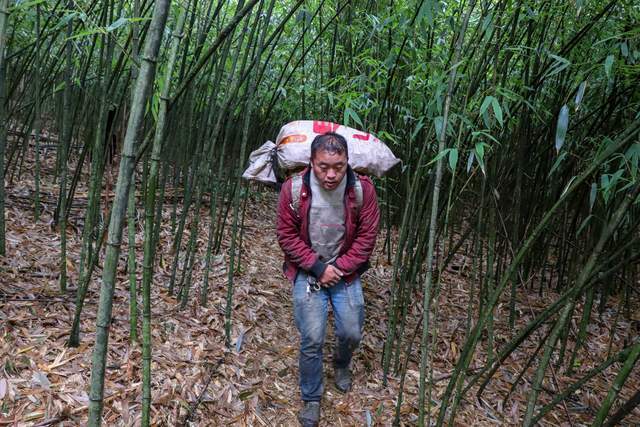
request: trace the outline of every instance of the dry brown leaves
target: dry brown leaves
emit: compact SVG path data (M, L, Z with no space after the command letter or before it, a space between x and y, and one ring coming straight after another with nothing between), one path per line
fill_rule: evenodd
M246 217L241 267L235 277L232 349L224 345L224 315L226 291L226 258L217 256L210 274L209 304L205 308L197 304L202 278L208 226L207 211L203 208L190 306L180 312L176 298L167 293L173 255L170 251L172 239L170 199L164 209L159 254L152 293L153 341L152 422L157 425L184 425L210 425L266 426L295 425L299 401L297 382L297 333L293 321L289 284L281 277L281 253L275 238L274 194L252 197ZM42 184L46 209L40 222L34 223L29 201L34 183L27 177L9 187L7 214L7 254L0 266L0 362L0 425L79 425L86 421L91 360L101 269L96 272L87 297L82 324L82 345L77 348L65 347L73 314L81 224L87 189L80 187L68 231L70 288L65 294L58 290L59 235L49 224L57 190L50 177ZM380 362L385 335L391 270L382 251L383 235L373 260L374 267L364 278L367 318L363 343L354 361L354 390L343 396L333 389L330 362L331 331L327 337L322 425L390 425L393 419L400 378L391 377L387 387L383 386ZM141 346L129 343L129 282L125 269L127 246L122 251L115 298L105 385L104 421L108 425L139 425L141 410ZM444 272L437 314L437 339L434 358L433 415L436 408L463 343L471 280L467 275L470 261L461 256L455 260L456 268ZM471 392L461 405L457 419L458 425L493 425L518 424L523 417L535 362L507 402L501 402L538 343L528 340L501 369L478 402ZM544 420L547 425L581 425L591 420L617 372L618 364L594 380ZM615 315L614 300L601 319L596 318L590 328L587 349L581 352L579 374L594 366L606 356ZM418 356L415 344L406 379L404 402L401 409L403 425L414 425L417 415ZM548 292L542 300L533 293L520 300L518 326L522 326L556 296ZM578 377L567 378L561 369L544 384L541 400L547 402L557 390L563 390ZM501 345L513 333L507 328L508 304L501 304L495 312L496 342ZM627 319L619 317L611 345L612 351L619 348L632 330ZM638 367L621 393L622 399L629 397L639 385ZM416 303L405 331L413 331L420 312ZM471 368L483 367L487 354L480 349ZM138 223L137 252L141 256L142 228ZM626 421L640 424L638 410ZM227 252L229 236L225 236L222 254ZM45 166L52 168L52 155Z

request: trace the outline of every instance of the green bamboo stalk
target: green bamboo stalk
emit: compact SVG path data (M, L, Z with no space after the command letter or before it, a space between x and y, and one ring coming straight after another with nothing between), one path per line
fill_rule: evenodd
M107 125L107 117L109 104L108 83L113 55L113 43L109 42L107 36L103 35L101 45L100 56L104 58L104 62L98 69L98 86L101 91L95 132L91 147L91 168L89 182L89 186L80 253L79 282L76 294L76 303L68 345L74 348L80 344L80 321L85 299L94 269L93 265L99 257L100 245L95 242L103 235L103 230L99 223L100 200L102 191L102 181L105 165L105 145L107 141L106 133L111 131L106 129ZM103 20L106 21L109 15L110 1L105 4L102 12Z
M169 162L165 161L162 166L162 172L159 185L160 189L160 193L157 198L155 214L155 220L154 224L160 224L162 221L162 215L165 199L166 187L169 170ZM152 247L155 253L157 249L159 240L161 227L153 227L153 234ZM150 181L148 177L147 182L147 191L145 197L145 207L149 191L149 183ZM149 175L150 177L151 167L149 167ZM146 211L145 213L145 223L146 221ZM149 156L150 160L151 165L151 156Z
M177 212L178 198L175 192L178 185L179 171L177 163L174 167L174 173L172 182L174 191L172 202L171 219L171 234L175 234L177 225Z
M73 29L73 19L69 19L66 32L67 38L65 45L65 63L63 101L63 116L62 135L59 152L60 200L58 212L58 222L60 233L60 250L61 254L59 266L60 270L59 285L62 292L66 291L67 283L67 251L66 247L67 233L67 220L66 216L67 198L67 169L68 153L72 137L72 128L73 114L71 106L72 98L72 71L73 67L72 44L71 36ZM74 5L73 0L69 0L67 6L69 10L73 10Z
M130 291L129 306L129 334L131 343L135 343L138 339L137 327L138 323L138 293L136 264L136 206L135 183L135 169L129 192L127 211L128 255L129 291ZM139 63L139 30L137 22L134 22L131 29L132 49L132 54L134 63ZM134 17L140 17L140 7L139 0L134 0L133 9L133 13ZM138 68L134 66L131 69L131 80L136 81L138 73ZM133 101L133 92L131 96Z
M620 224L629 207L637 198L640 193L640 185L636 185L636 187L628 194L625 197L611 217L610 221L603 229L598 241L581 271L577 281L577 286L581 287L587 282L605 245ZM537 369L535 379L532 385L532 391L529 395L526 412L523 423L524 426L532 425L533 414L538 394L552 353L559 335L569 318L570 313L572 312L575 304L575 300L569 300L565 305L559 320L557 321L545 347L543 358Z
M138 310L137 305L137 285L136 262L136 206L135 183L135 172L132 180L128 198L127 211L128 248L128 267L130 295L129 304L129 333L130 342L134 343L138 340L137 327Z
M591 315L595 293L595 288L591 287L587 292L583 309L583 313L579 327L578 333L572 353L567 368L567 375L572 375L574 370L575 362L578 353L583 344L585 343L587 335L587 329Z
M489 219L488 226L489 232L487 252L487 273L485 276L485 283L484 287L487 296L491 294L493 289L494 280L497 276L497 266L495 265L496 239L496 230L497 226L496 221L496 212L497 206L490 202L489 211ZM491 364L495 357L494 339L493 309L488 319L487 326L487 363ZM495 166L491 169L495 170ZM491 177L493 179L493 173Z
M593 427L600 427L603 423L608 413L616 398L630 374L634 366L640 357L640 343L636 343L631 349L624 363L613 382L604 401L598 411L592 424Z
M9 185L13 185L13 180L17 169L17 180L21 182L22 177L24 162L29 145L30 141L30 130L34 127L35 119L35 108L31 107L27 115L23 125L21 134L24 135L20 151L17 157L19 158L19 162L16 162L17 165L13 168L11 175L9 179Z
M165 71L163 88L161 93L155 132L150 159L150 163L145 205L144 241L143 276L142 288L143 304L143 323L142 327L143 339L143 370L142 425L148 426L150 422L151 394L151 289L155 251L154 229L159 231L160 217L158 221L158 225L154 227L154 210L156 203L156 194L162 147L166 130L167 105L171 88L171 82L179 45L186 16L186 7L181 9L172 37ZM165 178L167 169L165 169Z
M430 309L432 286L433 258L437 229L438 205L443 172L442 157L439 157L436 166L436 174L432 199L428 246L427 250L425 280L423 292L423 310L424 310L420 351L421 356L420 367L419 392L419 406L418 425L422 427L425 423L425 408L427 417L426 425L430 424L430 414L426 405L430 408L431 401L425 403L428 351L428 339L430 323ZM455 85L457 68L464 37L471 13L475 7L476 0L471 0L464 15L457 37L453 61L455 65L451 68L446 96L444 104L442 126L438 143L438 153L445 150L448 118Z
M394 366L394 371L398 372L402 347L408 316L409 309L413 301L411 297L416 287L421 286L423 283L418 276L422 266L422 262L426 257L426 255L429 227L422 227L419 232L411 234L406 246L409 250L410 256L407 261L408 266L405 270L407 274L401 274L400 279L400 284L398 291L400 294L399 303L399 307L401 311L400 326L398 333L398 343L396 347ZM416 224L422 224L427 219L423 218L429 213L427 208L430 194L431 193L424 191L419 204L412 211L418 213L415 218L411 218L409 229L414 229ZM418 240L413 250L416 236Z
M174 236L173 249L174 257L168 289L169 294L173 296L180 255L180 253L184 231L186 224L193 197L193 189L198 186L198 167L200 163L197 162L188 169L188 175L186 184L184 190L183 204L179 222ZM202 142L197 142L198 149L196 150L201 151Z
M541 419L559 403L569 397L576 391L580 389L589 381L615 363L625 359L630 353L632 347L628 347L615 355L607 359L597 366L589 371L580 379L565 389L562 393L558 393L549 403L542 408L540 410L532 420L532 424L536 425Z
M200 176L197 180L197 186L195 199L196 201L193 209L194 213L192 220L189 226L190 234L186 252L182 275L180 280L179 287L178 297L181 309L185 308L188 301L189 292L191 283L191 276L196 249L196 245L200 216L200 210L202 203L204 182L206 173L205 172L206 165L204 165L202 159L206 158L203 152L195 162L198 166L194 168ZM177 252L174 261L174 267L177 263L178 253Z
M527 361L521 369L517 377L512 381L509 390L503 399L503 406L506 405L510 397L520 383L521 380L527 372L530 367L534 361L538 361L539 357L538 355L541 349L542 350L550 335L552 331L551 327L539 342L537 347L534 352L529 354ZM478 393L477 396L481 396Z
M34 218L36 222L39 221L41 208L40 203L40 147L41 117L40 64L40 45L41 41L40 26L40 4L36 4L36 18L35 29L36 35L34 84L36 92L35 99L35 127L34 131L35 137L35 154L34 183L35 187L34 192Z
M135 156L135 145L141 131L146 103L154 80L156 63L169 8L170 0L159 0L155 2L153 15L146 41L139 74L136 83L131 106L131 110L123 147L110 222L97 317L96 343L93 351L88 426L100 426L103 404L103 393L108 341L117 263L120 249L123 225L131 179L133 173ZM148 332L143 330L143 335Z
M230 261L229 261L227 290L225 314L225 340L228 347L231 343L232 307L233 307L233 291L234 283L233 279L235 271L234 267L235 263L239 213L241 196L242 174L243 162L245 158L249 131L249 126L253 109L253 104L249 95L254 93L256 89L257 79L252 79L245 97L244 115L244 125L242 131L242 138L240 146L240 150L239 161L236 167L235 177L236 183L236 189L233 202L233 219L231 239L231 243L229 251ZM257 56L259 60L263 52L263 47L264 37L261 37L257 42L259 44ZM247 53L251 44L259 25L255 25L250 37L247 48ZM261 0L259 8L255 19L260 20L260 12L264 4L264 0Z
M556 211L561 207L570 195L604 162L613 154L622 149L633 140L640 128L640 120L636 120L612 142L606 145L583 172L576 176L562 193L560 197L545 213L513 258L512 262L507 270L503 275L499 285L494 291L488 305L492 310L497 303L500 296L516 269L543 231L547 227ZM459 358L441 401L441 410L438 419L438 425L442 425L447 412L443 408L447 408L453 390L468 366L475 351L476 345L488 316L489 311L483 312L464 345ZM451 411L451 420L455 416L455 412Z
M569 320L570 314L573 310L574 306L574 301L567 301L561 313L560 317L553 328L551 333L545 343L543 356L536 370L535 377L532 384L528 399L526 412L523 424L525 426L533 425L531 422L537 397L542 387L542 382L544 379L547 367L549 365L551 356L555 348L561 332Z
M80 344L80 330L81 316L90 280L99 260L101 251L106 238L106 232L102 232L94 250L90 255L83 276L81 274L76 295L76 302L70 335L67 344L70 347L78 347ZM109 215L106 220L109 221L110 215ZM109 227L107 223L105 227Z
M401 225L399 229L399 234L398 246L396 252L392 277L388 315L388 329L385 341L382 358L383 374L383 383L387 384L387 377L393 349L393 344L396 339L396 333L397 313L399 308L398 295L400 286L398 273L401 263L405 243L408 237L409 228L408 225L412 211L413 201L419 185L419 180L422 175L424 168L421 168L428 144L424 143L422 147L412 182L410 186L408 200L404 207Z
M640 405L640 388L633 395L633 396L626 401L607 421L605 425L607 427L612 427L616 426L621 425L621 421L628 415L637 407Z
M4 184L5 168L5 153L7 136L6 85L6 51L7 41L6 37L8 24L9 8L9 0L0 0L0 181L0 256L6 255L5 220L5 188Z

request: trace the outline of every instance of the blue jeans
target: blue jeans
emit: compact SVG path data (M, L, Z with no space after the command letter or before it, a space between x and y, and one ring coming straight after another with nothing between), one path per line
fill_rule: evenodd
M334 326L336 342L334 349L333 362L335 368L345 368L349 366L353 352L358 346L361 340L364 321L364 300L360 279L356 278L349 286L343 280L329 288L323 288L318 291L308 291L307 273L299 269L295 280L293 294L295 323L301 337L299 360L299 368L301 396L303 401L320 401L323 391L323 347L325 335L329 301L332 305L334 316Z

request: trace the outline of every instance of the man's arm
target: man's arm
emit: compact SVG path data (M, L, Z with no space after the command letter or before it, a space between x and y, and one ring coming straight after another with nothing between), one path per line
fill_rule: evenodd
M326 264L320 261L318 255L304 242L300 236L300 218L291 205L292 201L291 190L291 180L287 180L283 185L280 192L278 206L277 225L276 227L278 242L283 251L293 262L297 264L303 269L310 272L319 279L322 276L326 268Z
M360 177L363 190L363 205L360 210L358 224L355 237L351 247L344 254L337 258L334 264L345 274L349 274L358 270L369 258L375 246L378 229L380 214L374 185L368 177Z

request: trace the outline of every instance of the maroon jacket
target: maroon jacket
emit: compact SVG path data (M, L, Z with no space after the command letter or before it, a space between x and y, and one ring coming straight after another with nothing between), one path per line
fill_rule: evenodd
M332 264L345 273L344 279L348 284L358 275L363 273L369 266L368 259L375 246L380 214L374 185L368 177L359 175L363 193L362 206L358 209L354 187L356 176L349 166L345 178L347 182L345 192L345 236L338 257ZM286 277L293 282L300 267L318 278L322 275L327 265L319 260L317 254L312 250L309 235L309 210L311 203L310 177L311 169L307 168L300 173L303 177L298 212L294 211L292 204L292 179L286 180L282 186L279 197L277 224L277 233L278 241L285 255L283 270Z

